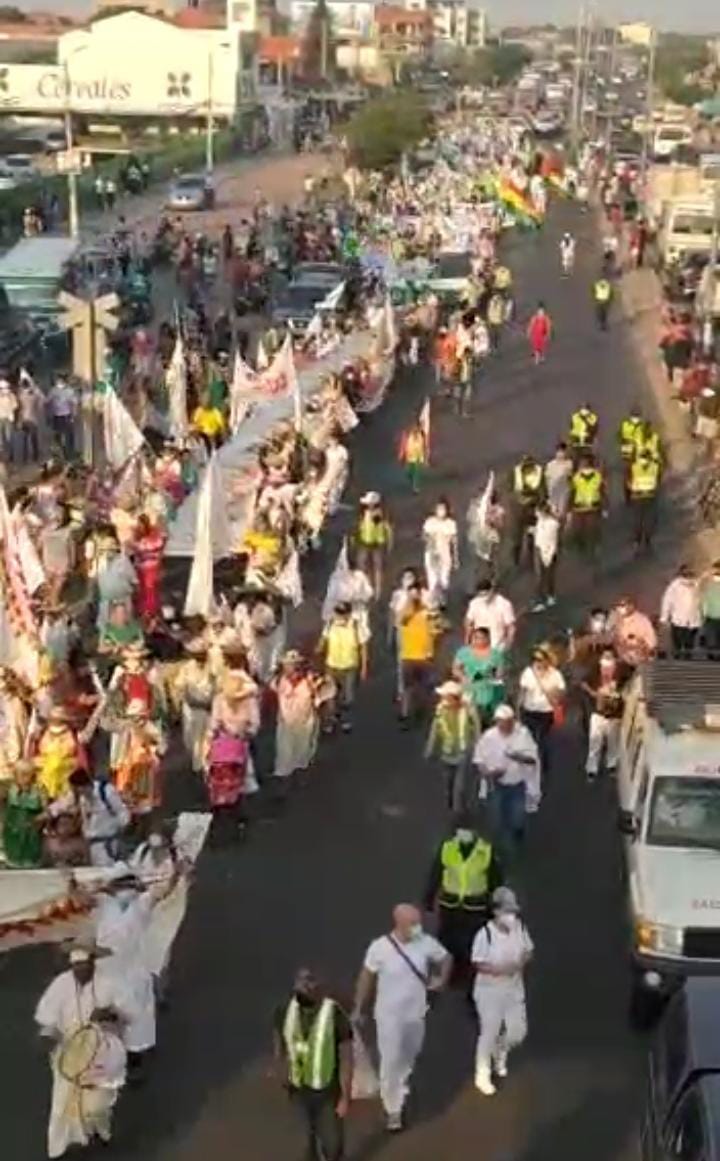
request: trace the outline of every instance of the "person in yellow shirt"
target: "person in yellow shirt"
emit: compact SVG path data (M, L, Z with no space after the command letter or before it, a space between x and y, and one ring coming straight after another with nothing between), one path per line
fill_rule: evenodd
M221 443L225 432L225 420L221 411L217 408L212 406L208 394L201 396L200 405L194 409L191 422L193 430L201 437L210 451Z
M406 604L398 623L398 650L401 672L400 721L403 727L407 728L412 713L420 714L427 704L431 686L432 667L434 658L438 626L436 614L425 604L420 586L414 584L408 591Z
M331 732L339 725L343 732L350 732L352 728L351 714L358 682L367 678L367 644L363 641L349 602L340 602L335 607L334 613L325 627L320 641L319 652L323 655L326 674L331 678L335 688L335 694L329 709L330 714L325 726L326 732Z

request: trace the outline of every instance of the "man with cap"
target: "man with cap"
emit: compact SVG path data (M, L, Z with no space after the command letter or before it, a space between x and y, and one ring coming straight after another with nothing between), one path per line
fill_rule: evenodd
M533 943L527 930L520 918L517 898L511 889L500 886L494 892L492 898L492 918L478 931L473 943L471 957L475 971L474 996L480 1027L476 1050L475 1085L484 1095L490 1096L497 1092L492 1077L493 1068L497 1078L507 1077L508 1052L524 1040L527 1030L523 972L533 953Z
M483 733L476 745L473 760L481 779L481 795L486 792L492 828L501 852L511 855L522 840L526 823L526 814L537 811L541 797L539 749L527 727L518 721L512 706L504 704L497 707L494 716L494 724Z
M41 1035L54 1042L50 1058L53 1086L47 1142L48 1157L61 1157L71 1145L89 1145L94 1138L110 1141L112 1111L125 1081L124 1029L133 1016L131 1001L121 979L98 968L97 959L109 953L90 941L77 940L68 948L69 968L54 979L42 995L35 1011L35 1020ZM84 1053L82 1041L95 1042L94 1052Z
M371 583L376 600L381 596L383 581L385 559L392 546L392 527L383 510L380 494L376 491L369 491L360 497L360 511L354 534L357 564Z
M274 1037L274 1054L276 1062L281 1062L290 1094L303 1111L308 1133L307 1161L340 1161L344 1154L343 1122L350 1106L353 1068L352 1032L349 1020L338 1003L325 993L314 973L309 968L300 968L296 974L291 999L279 1008L275 1016Z
M502 883L502 872L492 845L481 835L477 819L471 811L465 811L457 815L452 834L441 843L433 858L426 888L424 902L426 910L437 914L438 923L437 930L438 939L452 956L456 969L463 971L468 968L473 940L478 929L486 921L489 895Z
M461 681L448 679L435 689L438 699L426 744L424 755L426 759L436 756L441 760L445 777L447 803L450 810L458 809L466 795L466 781L470 757L479 733L479 719L475 706L465 694Z

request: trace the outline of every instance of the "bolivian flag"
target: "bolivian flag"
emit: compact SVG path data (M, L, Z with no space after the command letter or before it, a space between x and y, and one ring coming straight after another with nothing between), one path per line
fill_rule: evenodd
M514 215L519 224L531 228L539 227L542 217L535 208L526 191L518 189L511 181L504 179L499 182L497 192L498 199L504 205L506 209Z

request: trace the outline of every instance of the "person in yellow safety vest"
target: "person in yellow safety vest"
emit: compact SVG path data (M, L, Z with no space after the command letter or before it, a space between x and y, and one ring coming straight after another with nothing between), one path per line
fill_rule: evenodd
M572 414L570 422L569 442L576 452L592 448L597 435L598 425L598 417L589 404L585 403L576 411Z
M591 557L595 557L599 547L601 524L605 500L605 484L603 475L591 455L583 455L578 468L571 478L571 528L577 548Z
M489 899L496 887L502 883L502 870L492 845L481 835L474 814L464 810L456 817L453 835L440 844L434 855L425 891L424 904L427 911L438 913L438 938L454 958L455 969L468 971L470 960L470 953L474 936L487 920Z
M544 473L542 465L530 455L526 455L513 469L512 484L513 503L511 516L512 526L512 548L514 564L520 565L524 547L528 538L529 529L534 526L537 505L546 499L546 490Z
M631 461L636 454L638 437L644 425L643 417L639 409L633 408L627 417L622 420L618 432L618 439L621 455L624 461Z
M628 486L629 497L634 519L634 540L637 552L650 551L657 524L657 505L660 480L660 462L650 451L642 451L636 456L630 467Z
M636 435L635 442L635 455L648 454L660 464L662 460L662 453L660 436L649 421L643 421Z
M303 1113L308 1135L308 1158L340 1161L344 1155L344 1136L343 1123L350 1105L353 1067L352 1032L349 1020L339 1005L324 993L314 974L307 968L302 968L296 973L292 998L276 1012L274 1027L274 1056L279 1070L284 1073L284 1082Z
M593 288L593 295L598 325L601 331L608 331L609 313L613 295L613 289L609 280L604 277L600 277L595 282Z
M364 572L373 588L375 597L379 598L382 591L385 559L392 546L392 527L384 512L380 494L375 491L369 491L359 499L360 511L354 534L357 566Z

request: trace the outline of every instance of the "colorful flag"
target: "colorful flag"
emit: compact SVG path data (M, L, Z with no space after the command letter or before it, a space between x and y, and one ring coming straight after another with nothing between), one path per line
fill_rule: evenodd
M144 437L113 388L108 387L103 399L103 427L105 454L109 465L116 471L123 469L144 444Z
M170 433L176 439L183 439L187 436L189 428L187 409L187 371L184 348L182 337L178 334L172 356L166 372L166 384L169 412L168 416Z

